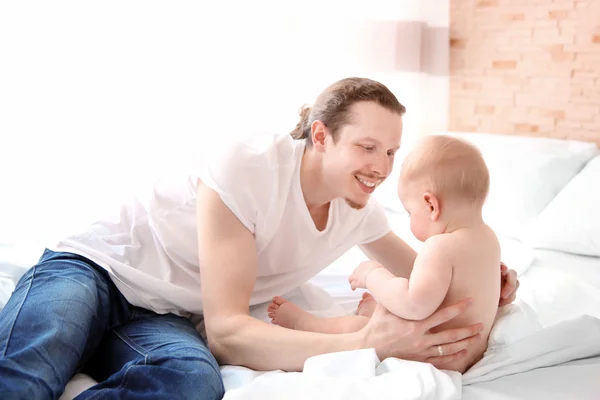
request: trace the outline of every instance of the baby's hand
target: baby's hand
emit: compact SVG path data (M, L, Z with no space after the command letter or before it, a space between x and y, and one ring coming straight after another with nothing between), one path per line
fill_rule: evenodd
M366 281L369 274L374 270L382 266L378 263L374 261L365 261L360 264L349 277L349 282L353 291L357 288L366 288Z

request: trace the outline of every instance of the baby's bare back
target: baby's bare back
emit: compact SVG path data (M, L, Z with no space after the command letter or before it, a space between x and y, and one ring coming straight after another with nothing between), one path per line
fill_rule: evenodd
M484 326L484 330L480 333L481 339L468 349L467 357L454 365L443 366L445 368L463 372L480 359L487 347L487 341L497 312L500 293L500 281L501 277L500 266L500 247L496 236L490 228L485 225L479 228L459 230L448 235L445 240L451 241L452 252L450 256L453 270L451 283L447 294L440 308L454 304L468 296L474 300L473 304L468 311L452 320L437 327L434 331L439 331L451 328L464 327L481 322Z

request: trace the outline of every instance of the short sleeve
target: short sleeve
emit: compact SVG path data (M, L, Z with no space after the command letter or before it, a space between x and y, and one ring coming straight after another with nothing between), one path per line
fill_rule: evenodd
M368 210L363 219L361 228L361 232L363 233L360 244L365 244L373 242L384 236L392 230L389 224L388 219L382 206L373 199L371 198L367 206Z
M264 177L265 158L244 143L233 143L213 157L205 164L198 176L203 183L218 193L224 203L250 232L254 234L259 215L262 208L261 200L264 196L263 186L267 183L258 181Z

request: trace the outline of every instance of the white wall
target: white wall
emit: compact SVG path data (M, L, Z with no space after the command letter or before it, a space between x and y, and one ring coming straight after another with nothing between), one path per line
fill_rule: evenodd
M351 75L368 76L385 82L409 109L404 136L409 137L420 130L423 78L418 71L397 71L398 47L393 22L422 20L423 4L418 1L374 1L366 9L363 2L302 1L297 3L268 1L200 2L96 1L0 2L0 240L18 241L44 235L51 231L66 231L119 201L124 193L143 186L162 175L192 163L224 141L249 132L289 132L297 121L297 109L304 103L311 103L321 90L335 80Z

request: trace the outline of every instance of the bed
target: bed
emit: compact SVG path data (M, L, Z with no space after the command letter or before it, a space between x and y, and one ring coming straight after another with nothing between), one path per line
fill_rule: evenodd
M481 399L500 400L533 399L600 399L600 210L600 152L594 144L571 140L450 132L476 144L481 150L490 170L492 183L489 197L484 210L484 217L500 237L503 261L518 272L521 285L517 301L503 309L497 320L486 357L465 374L438 370L427 364L394 359L379 360L371 349L322 355L307 360L303 372L255 371L240 366L221 366L226 389L225 399L417 399ZM362 292L350 290L346 277L364 256L358 248L354 248L306 284L285 295L305 309L323 316L345 315L354 311ZM34 245L0 243L0 308L5 303L17 279L41 252ZM376 193L375 199L386 208L392 228L418 251L420 244L408 230L408 217L395 197L394 174ZM70 399L94 382L86 375L76 375L70 383L62 399ZM265 304L251 307L252 315L268 321Z

